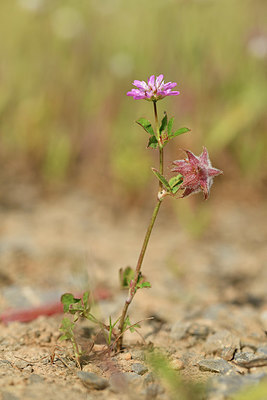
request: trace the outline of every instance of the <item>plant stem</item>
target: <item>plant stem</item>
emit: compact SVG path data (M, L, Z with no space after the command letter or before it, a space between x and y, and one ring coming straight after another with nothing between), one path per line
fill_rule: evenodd
M127 314L128 308L134 297L137 290L136 288L141 270L142 265L145 254L152 230L159 211L162 200L158 199L151 218L143 243L140 254L138 260L135 272L135 276L130 288L128 296L125 302L124 306L120 320L119 329L120 334L117 346L118 351L120 351L122 347L124 327L124 322ZM160 142L160 133L158 119L157 111L156 102L153 102L154 109L155 123L157 139L159 144L158 148L159 150L159 169L161 174L163 174L163 149ZM161 182L159 182L159 191L160 193L163 187Z

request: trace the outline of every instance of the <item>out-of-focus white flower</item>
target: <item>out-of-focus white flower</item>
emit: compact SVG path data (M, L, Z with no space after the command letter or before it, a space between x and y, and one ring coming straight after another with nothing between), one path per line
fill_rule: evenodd
M18 0L18 4L23 8L33 12L36 11L40 10L44 4L44 0Z
M258 58L262 59L266 57L267 57L267 36L262 34L253 37L248 41L248 45L247 45L249 53L255 57Z
M130 75L133 69L133 61L131 55L126 53L117 53L112 56L109 63L111 72L114 76L121 77L126 77Z

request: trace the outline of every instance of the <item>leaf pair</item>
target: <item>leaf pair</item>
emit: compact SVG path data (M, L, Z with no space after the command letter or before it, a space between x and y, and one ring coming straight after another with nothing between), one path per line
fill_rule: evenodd
M131 285L134 279L135 273L135 272L131 267L127 266L125 269L121 268L119 272L120 276L120 283L122 288L127 288L127 289L131 288ZM145 278L140 272L136 286L135 290L139 289L152 287L151 286L151 284L149 282L145 281Z
M157 137L149 120L142 118L136 121L138 125L140 125L150 136L148 143L147 148L151 148L155 149L159 146L159 142L162 147L163 147L173 138L182 134L190 131L191 130L185 127L181 128L174 132L172 130L174 121L174 117L172 117L168 122L168 118L166 112L160 124L159 132L160 136L158 141Z
M181 174L179 174L176 176L172 177L169 181L154 168L152 168L153 173L155 174L159 181L160 181L167 192L173 195L175 195L179 189L183 181L183 178Z

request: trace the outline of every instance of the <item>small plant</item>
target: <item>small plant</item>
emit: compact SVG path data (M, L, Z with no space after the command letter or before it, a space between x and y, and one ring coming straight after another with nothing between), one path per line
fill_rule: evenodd
M142 273L141 268L153 227L161 205L165 197L169 196L179 198L183 198L195 193L203 191L205 201L208 197L213 180L215 176L222 174L221 170L212 167L207 150L204 146L202 153L198 156L194 155L191 151L185 150L187 157L186 159L173 161L173 167L172 172L177 173L168 180L164 175L164 147L174 138L182 134L189 132L189 128L183 127L176 130L173 129L174 121L174 117L168 119L166 111L160 123L158 117L157 102L168 96L174 96L179 95L179 91L172 90L177 84L173 82L164 83L163 75L156 76L152 75L148 80L148 82L136 80L132 83L136 87L127 93L128 96L132 96L135 100L142 99L149 101L153 104L154 116L154 128L150 121L145 118L141 118L136 121L144 130L149 135L147 147L148 148L158 151L159 157L159 164L158 169L151 168L158 181L158 189L156 203L150 222L147 229L135 270L130 267L120 270L120 276L121 286L128 289L128 294L120 317L113 324L110 317L108 326L99 321L90 313L89 294L85 293L82 299L76 299L70 294L63 295L62 300L64 307L64 312L77 315L73 322L67 322L64 318L61 328L63 335L60 339L69 339L73 344L76 359L79 359L80 353L79 347L75 341L73 334L73 324L81 317L86 318L100 327L104 332L107 331L107 345L111 347L112 337L115 339L112 345L116 344L118 352L122 348L124 332L128 329L135 330L139 327L139 323L131 324L129 320L128 309L136 293L139 289L151 287L150 283L146 280Z

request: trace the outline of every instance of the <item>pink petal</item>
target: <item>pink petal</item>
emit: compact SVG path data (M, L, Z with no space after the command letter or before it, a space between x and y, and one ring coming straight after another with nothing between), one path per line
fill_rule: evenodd
M191 194L199 192L200 190L199 188L195 189L191 188L186 188L184 192L182 197L185 197L191 195Z
M200 156L199 157L202 162L207 166L211 166L211 162L210 161L208 152L206 148L207 147L203 147L203 150Z
M155 77L153 74L148 80L148 85L151 87L153 87L155 83Z
M220 170L215 168L208 168L208 176L212 177L215 176L222 174L223 174L223 171Z
M190 162L190 164L196 167L197 166L200 164L199 158L192 153L191 151L187 150L185 150L187 154L189 162Z
M160 86L162 82L164 77L163 74L160 74L156 79L156 87L159 87Z
M166 90L174 88L176 85L177 87L177 83L173 82L169 82L163 85L163 89Z
M145 81L134 80L133 85L139 88L140 89L147 90L149 89Z

